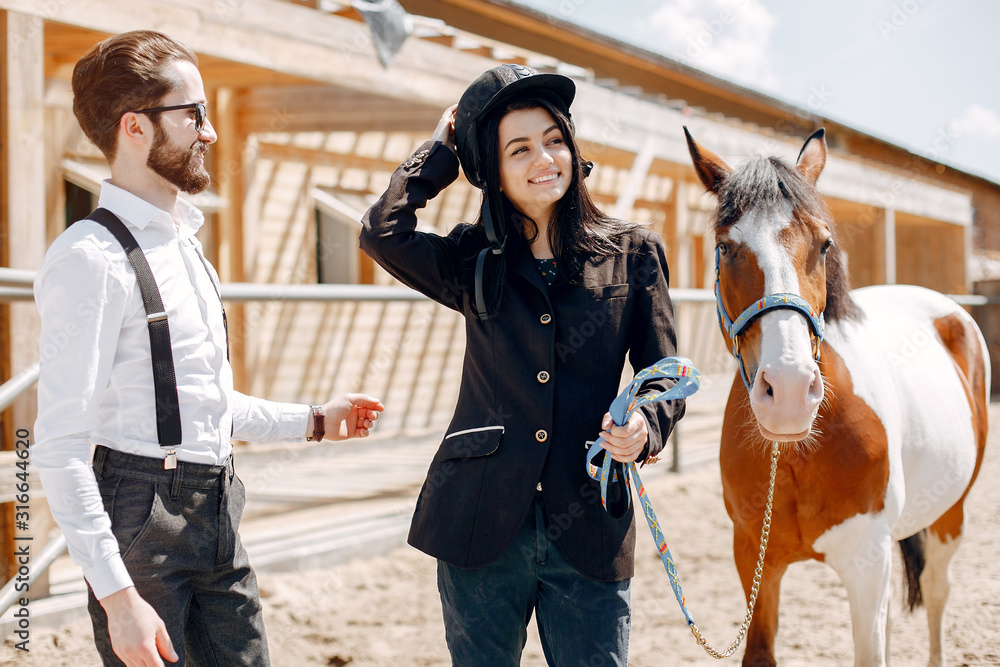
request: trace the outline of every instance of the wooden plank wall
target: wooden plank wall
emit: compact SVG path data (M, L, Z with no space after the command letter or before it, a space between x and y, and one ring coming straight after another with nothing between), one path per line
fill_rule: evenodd
M965 228L958 226L896 213L896 224L897 282L901 284L918 284L948 294L966 293Z

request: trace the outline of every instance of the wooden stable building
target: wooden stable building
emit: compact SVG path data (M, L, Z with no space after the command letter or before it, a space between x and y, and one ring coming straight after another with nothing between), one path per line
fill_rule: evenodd
M348 2L311 0L0 0L0 267L34 271L49 244L71 222L90 212L108 168L99 152L84 138L71 111L70 75L76 60L107 35L140 28L164 31L197 51L209 101L209 116L220 138L209 153L212 191L192 198L208 215L200 237L224 282L274 285L328 283L391 285L393 280L358 250L359 218L388 182L390 172L431 133L440 115L482 71L505 61L574 76L579 90L573 112L584 155L597 164L589 183L599 203L617 216L650 223L667 244L674 288L711 288L713 246L706 221L713 205L691 169L681 126L732 164L761 151L793 160L806 135L825 125L831 154L819 184L835 215L854 286L891 282L915 283L953 294L971 293L968 262L974 247L1000 248L1000 185L964 173L824 118L649 53L501 0L400 0L412 20L413 32L387 68L379 62L368 26ZM345 391L363 391L382 397L388 407L379 431L406 434L443 429L455 403L465 336L460 316L426 301L300 302L279 299L228 304L233 365L238 389L277 400L308 401ZM0 383L39 360L38 316L30 300L0 305ZM707 372L733 369L715 329L714 304L678 301L680 351ZM480 201L477 193L463 178L430 204L422 220L427 228L445 232L458 222L473 220ZM15 429L32 427L35 410L33 391L27 391L3 415L3 449L12 449Z

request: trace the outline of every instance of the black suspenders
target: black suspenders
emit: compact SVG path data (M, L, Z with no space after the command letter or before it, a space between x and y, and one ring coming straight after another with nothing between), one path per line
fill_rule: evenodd
M182 441L178 393L167 317L160 293L146 258L133 235L117 216L104 208L98 208L86 218L105 226L111 232L123 247L136 276L147 318L151 352L156 409L158 441L161 447L166 450L164 462L165 469L176 468L176 448ZM223 322L227 329L225 312L223 308ZM227 330L227 353L228 357L228 334Z

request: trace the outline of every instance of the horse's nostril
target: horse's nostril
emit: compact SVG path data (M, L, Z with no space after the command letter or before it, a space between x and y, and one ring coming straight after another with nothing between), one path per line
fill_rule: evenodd
M769 397L773 397L773 388L769 385L766 390L767 394Z

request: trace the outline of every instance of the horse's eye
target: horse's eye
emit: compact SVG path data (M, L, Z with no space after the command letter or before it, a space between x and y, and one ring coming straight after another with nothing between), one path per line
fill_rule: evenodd
M826 255L830 248L832 247L833 243L832 239L828 238L822 246L820 251L822 255Z
M723 242L719 242L716 246L716 249L720 256L725 256L728 252L727 245Z

